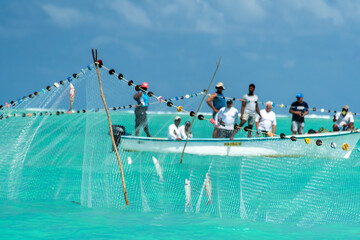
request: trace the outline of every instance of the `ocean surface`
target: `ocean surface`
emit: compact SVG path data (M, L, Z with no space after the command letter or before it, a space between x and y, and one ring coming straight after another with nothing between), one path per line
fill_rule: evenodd
M325 159L318 156L304 158L288 157L275 158L255 157L226 157L185 155L183 164L179 165L180 154L133 153L119 152L124 166L125 178L130 205L125 205L117 161L111 150L106 115L102 113L71 114L6 119L0 120L0 155L0 237L6 239L226 239L360 239L360 153L356 148L349 159ZM176 115L167 113L149 113L149 132L156 137L166 137L168 127ZM124 125L129 133L133 133L134 125L133 112L111 112L113 124ZM332 118L312 116L306 119L305 130L324 128L332 129ZM194 137L211 137L213 128L209 122L196 120L193 127ZM283 116L277 119L277 133L290 134L291 117ZM188 177L192 183L192 208L185 209L184 181ZM203 187L205 173L211 170L213 194L211 203ZM159 178L152 161L151 156L156 156L163 167L163 181ZM183 123L191 118L187 115L180 115ZM356 117L355 126L360 127L360 121ZM132 164L128 162L130 156Z

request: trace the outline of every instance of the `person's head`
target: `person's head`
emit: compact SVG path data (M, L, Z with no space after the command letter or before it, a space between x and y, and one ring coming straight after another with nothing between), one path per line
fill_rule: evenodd
M233 104L233 101L230 99L229 98L226 102L227 108L231 108Z
M174 121L176 126L179 126L181 121L181 120L180 116L176 116Z
M269 101L268 101L266 103L266 111L269 112L270 112L272 108L273 102Z
M221 93L224 89L225 91L225 88L222 82L219 82L215 87L218 93L219 91Z
M147 90L148 88L148 83L147 82L143 82L141 86L141 87L143 90Z
M350 108L346 105L345 104L342 108L342 114L344 117L347 113L349 109Z
M191 124L191 122L190 121L186 121L185 124L185 129L188 130L190 128Z
M296 95L297 101L298 103L302 103L303 101L303 95L304 94L300 93Z
M253 83L249 85L249 93L252 94L253 94L255 90L255 86Z

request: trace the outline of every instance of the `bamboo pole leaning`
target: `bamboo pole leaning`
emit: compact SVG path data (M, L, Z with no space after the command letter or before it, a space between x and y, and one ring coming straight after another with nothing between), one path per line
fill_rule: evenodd
M198 114L198 113L207 94L215 76L220 65L221 59L221 55L220 57L216 67L215 71L206 91L206 92L203 97L195 114L193 117L190 127L190 133L195 119ZM187 136L182 153L180 161L180 165L182 163L184 154L188 141L188 134Z
M101 81L100 73L98 67L99 63L97 59L97 50L96 48L94 53L94 49L92 49L93 58L95 67L97 72L99 83L100 90L101 96L106 112L108 120L111 138L112 140L113 147L115 150L115 151L120 169L122 182L123 189L126 205L129 205L129 201L128 201L126 188L125 181L122 164L120 158L118 150L114 139L112 125L108 109L105 98L103 92Z

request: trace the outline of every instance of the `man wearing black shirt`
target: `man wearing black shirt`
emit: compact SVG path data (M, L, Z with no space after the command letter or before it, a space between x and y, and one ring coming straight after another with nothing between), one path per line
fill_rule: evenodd
M304 126L304 116L308 114L309 113L308 109L308 105L307 103L303 101L303 95L304 94L300 93L296 96L297 100L298 101L293 102L290 108L289 113L293 114L292 115L292 121L291 130L293 135L297 134L295 133L302 134L303 134Z

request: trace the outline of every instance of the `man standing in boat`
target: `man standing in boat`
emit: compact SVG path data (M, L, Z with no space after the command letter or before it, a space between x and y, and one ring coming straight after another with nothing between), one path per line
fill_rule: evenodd
M213 119L215 119L215 116L221 108L225 107L225 98L222 92L225 88L222 82L220 82L214 87L216 88L216 92L209 96L206 101L209 106L213 111ZM218 136L217 132L217 128L214 128L213 134L213 138L217 138Z
M241 121L238 128L235 130L233 136L231 136L231 139L233 139L235 135L243 125L247 122L248 122L248 126L246 127L248 132L249 139L252 135L252 129L256 119L256 113L260 116L258 121L261 121L261 117L260 112L258 105L258 96L254 94L255 89L255 85L250 83L249 88L249 93L244 95L242 101L241 114L241 118L240 116Z
M291 127L292 135L295 135L296 133L301 134L303 134L304 128L304 117L309 113L308 108L308 104L304 101L303 100L303 95L304 94L300 93L296 95L297 101L296 101L292 103L289 111L292 115L292 123Z
M270 101L269 100L266 104L266 109L262 109L260 112L260 116L258 115L256 118L256 124L257 134L264 134L265 136L269 136L271 137L275 135L276 127L276 116L274 112L272 111L271 111L273 103ZM261 115L261 120L260 122L260 117Z
M146 112L148 108L149 104L148 96L147 94L148 84L147 82L143 82L138 93L135 94L133 98L134 98L137 103L137 105L135 109L135 135L138 136L139 134L140 129L142 126L144 130L147 136L147 137L151 137L148 127L147 116Z
M215 125L217 130L218 128L218 134L220 138L229 138L233 135L234 131L234 126L237 124L239 116L238 111L237 109L233 107L233 101L229 98L226 103L226 107L221 108L215 116Z
M174 124L171 124L168 129L168 139L171 140L182 140L180 131L179 127L181 120L180 116L176 116L174 122Z
M346 105L344 105L341 113L339 111L335 116L334 114L333 122L337 122L333 125L333 131L340 131L353 130L354 128L354 121L353 116L349 111L348 113L349 107Z

